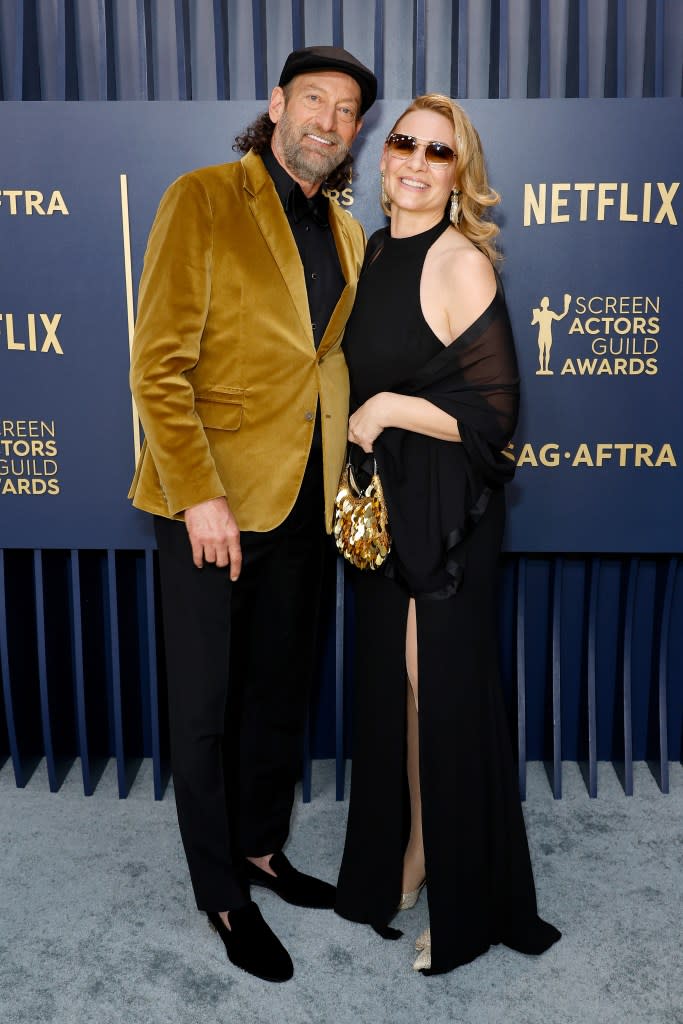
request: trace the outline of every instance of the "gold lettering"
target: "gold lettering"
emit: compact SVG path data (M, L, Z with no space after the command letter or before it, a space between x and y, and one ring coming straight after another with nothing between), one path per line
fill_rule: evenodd
M657 185L662 202L654 221L655 224L662 223L665 215L670 224L675 226L678 223L672 206L672 201L679 187L680 182L674 182L668 190L663 182L658 182Z
M41 205L43 200L43 193L36 190L28 190L24 193L25 205L25 211L27 215L32 215L34 211L40 215L46 215Z
M618 185L617 183L610 183L600 182L598 186L597 217L597 221L604 221L605 217L605 210L607 206L614 206L615 202L614 197L608 195L607 192L616 192Z
M677 464L671 445L667 443L663 445L655 462L655 466L659 467L662 465L669 465L673 467L677 467Z
M524 191L524 211L523 222L524 226L530 226L532 212L537 224L545 224L546 195L546 183L540 183L538 189L538 197L537 197L531 184L525 182Z
M60 191L54 190L52 194L47 210L47 215L51 215L57 212L69 216L69 211Z
M532 446L529 442L523 445L517 462L517 466L530 465L535 467L539 466Z
M42 354L53 347L57 354L63 355L63 351L56 335L56 329L61 319L61 314L55 314L51 319L46 313L41 313L40 318L46 330L45 338L41 350Z
M619 217L620 221L638 221L638 216L634 213L629 213L627 209L628 205L628 195L629 187L628 183L621 183L620 190L620 198Z
M568 192L571 187L570 183L553 183L551 190L551 222L568 222L571 216L567 213L559 213L560 207L565 208L568 204L568 198L560 196L560 192Z
M579 217L580 221L586 221L588 218L588 193L595 190L595 183L574 183L574 189L580 193L580 210Z

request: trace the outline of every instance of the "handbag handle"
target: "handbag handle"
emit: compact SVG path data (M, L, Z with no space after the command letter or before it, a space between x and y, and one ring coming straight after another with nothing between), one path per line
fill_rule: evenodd
M350 458L347 460L347 469L349 484L355 492L357 497L364 493L362 489L357 486ZM377 475L377 466L376 459L373 455L373 476Z

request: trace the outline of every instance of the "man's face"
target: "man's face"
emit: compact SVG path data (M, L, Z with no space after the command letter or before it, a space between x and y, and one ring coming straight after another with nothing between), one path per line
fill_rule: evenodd
M276 124L272 142L273 152L295 179L316 184L323 182L344 159L362 124L359 115L361 99L360 87L352 77L341 72L329 71L296 76L285 89L278 86L273 90L269 110L270 119Z

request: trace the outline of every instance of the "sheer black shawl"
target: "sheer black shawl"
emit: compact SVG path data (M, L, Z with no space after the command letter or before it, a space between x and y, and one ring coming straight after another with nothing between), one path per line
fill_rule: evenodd
M455 593L463 580L466 558L462 544L484 514L493 490L501 488L514 475L514 460L504 451L516 426L519 400L519 376L510 323L500 280L492 303L460 337L432 358L412 377L393 390L401 394L427 399L457 420L462 443L440 440L399 428L386 428L375 441L374 451L387 502L394 548L384 570L406 586L413 595L445 599Z

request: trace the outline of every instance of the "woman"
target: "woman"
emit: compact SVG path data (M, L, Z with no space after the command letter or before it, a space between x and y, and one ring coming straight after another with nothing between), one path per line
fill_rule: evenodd
M459 106L443 95L431 94L417 98L400 117L386 141L381 160L382 204L392 223L372 236L344 344L351 379L352 407L348 434L358 472L377 464L388 507L394 549L380 572L354 572L357 631L356 702L351 801L336 909L343 917L372 924L384 937L399 937L387 924L397 911L414 905L426 880L430 927L417 941L416 969L435 975L470 961L498 941L526 953L543 953L561 934L537 916L535 891L497 670L495 580L504 520L503 486L515 469L504 453L516 423L518 400L517 368L503 293L494 269L496 226L482 216L499 198L488 186L479 136Z

